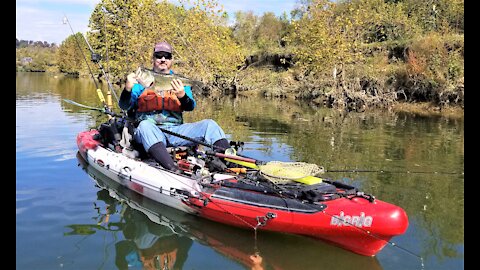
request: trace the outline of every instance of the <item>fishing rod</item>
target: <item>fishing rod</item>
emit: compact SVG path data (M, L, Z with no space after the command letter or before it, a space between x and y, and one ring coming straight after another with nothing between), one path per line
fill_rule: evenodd
M324 169L325 172L350 172L354 173L361 172L369 172L392 173L411 173L440 174L459 174L461 173L455 172L438 172L416 171L408 171L404 172L400 171L375 170L346 169L344 170L328 170ZM177 133L161 127L158 128L165 133L199 144L204 146L209 147L215 150L216 149L223 151L227 150L226 148L211 144L209 144L199 140ZM263 165L268 162L259 160L242 155L234 155L218 153L212 154L221 158L228 158L246 162L255 164L256 165ZM460 174L464 174L463 172Z
M186 136L169 130L161 127L159 127L160 130L165 133L187 140L213 149L217 149L225 151L227 149L222 147L211 144L206 143L202 141ZM68 99L64 99L64 101L77 106L92 110L95 110L106 113L112 116L123 117L123 116L110 111L107 111L103 108L101 108L93 107L78 103L74 101ZM244 161L250 162L254 162L256 161L252 159L248 159Z
M255 166L258 165L262 165L266 163L266 162L258 160L241 155L236 155L226 154L215 152L207 152L204 154L208 155L212 155L220 158L224 158L231 159L243 162L250 163ZM180 134L161 127L158 127L162 132L181 138L195 143L201 145L208 147L209 147L214 150L217 149L225 152L228 149L223 147L212 144L209 144L199 140Z
M113 93L113 94L116 99L118 105L119 99L117 95L116 92L111 84L111 83L101 63L100 64L101 56L93 51L93 49L84 35L82 35L88 46L92 56L92 61L98 64L99 67L102 72L103 76L106 78L107 84L109 88L111 93ZM110 96L107 92L107 98ZM111 105L111 100L110 103Z
M91 75L97 89L97 93L102 103L105 108L105 110L111 112L113 106L112 105L111 97L110 93L113 93L118 103L119 99L116 93L111 84L109 79L104 70L103 66L100 64L101 56L93 51L93 49L86 38L82 33L82 35L91 53L91 58L92 62L97 63L99 67L106 79L108 87L109 87L109 91L107 91L107 101L106 101L100 88L97 82L84 53L77 38L73 29L67 17L64 13L63 24L68 24L78 47L81 52L84 59L87 65L88 70ZM122 108L122 112L125 113Z
M162 132L193 142L197 144L212 148L213 149L217 149L223 151L227 150L227 148L222 147L215 145L206 143L202 141L180 134L161 127L158 127ZM222 154L223 153L207 153L207 154L216 156L222 158L228 158L255 164L261 164L265 162L259 161L254 159L242 156ZM99 111L115 117L121 117L125 118L125 117L105 108L99 108L93 107L78 103L74 101L68 99L64 99L65 102L81 107L88 109L93 110Z
M68 24L72 32L72 34L81 53L87 65L88 70L91 75L97 89L97 93L99 94L99 97L104 107L108 107L103 96L99 87L97 81L96 81L92 71L84 53L70 23L66 15L64 13L63 24Z
M89 106L82 104L76 102L69 99L63 99L65 102L81 107L92 110L94 110L102 112L106 112L105 109L106 108L100 108Z

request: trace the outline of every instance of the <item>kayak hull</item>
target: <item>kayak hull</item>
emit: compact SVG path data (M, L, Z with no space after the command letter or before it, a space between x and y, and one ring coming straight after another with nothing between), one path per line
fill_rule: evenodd
M144 196L167 206L217 222L244 228L303 235L323 240L358 254L366 256L374 256L395 236L403 234L408 227L408 217L402 208L361 193L315 203L305 203L299 200L255 191L218 185L202 186L188 175L177 174L132 158L103 147L95 138L97 130L81 132L77 137L79 152L90 165L110 179ZM236 175L215 174L212 178L222 181L236 180Z

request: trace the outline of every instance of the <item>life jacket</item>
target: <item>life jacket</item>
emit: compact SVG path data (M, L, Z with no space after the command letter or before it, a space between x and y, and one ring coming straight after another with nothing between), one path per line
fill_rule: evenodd
M180 101L174 92L170 90L165 90L158 92L152 89L148 88L143 91L143 92L138 98L138 107L137 112L144 112L159 111L164 110L181 112L182 110Z

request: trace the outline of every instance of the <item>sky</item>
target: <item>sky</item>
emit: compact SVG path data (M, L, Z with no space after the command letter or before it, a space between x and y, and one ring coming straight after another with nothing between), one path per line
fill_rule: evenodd
M73 32L68 25L62 23L65 15L67 17L74 32L80 32L84 33L89 30L88 27L89 18L95 6L101 0L16 0L16 37L20 40L46 41L50 43L54 43L59 44ZM261 15L265 12L274 12L277 16L281 15L284 11L288 14L295 6L298 0L217 0L229 14L229 18L233 18L234 11L252 11L257 15ZM177 4L179 1L171 0L169 1Z

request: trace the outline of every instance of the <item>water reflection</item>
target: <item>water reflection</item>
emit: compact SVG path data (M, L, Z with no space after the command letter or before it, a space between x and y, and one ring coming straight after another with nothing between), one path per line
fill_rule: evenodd
M138 267L146 269L182 269L188 259L189 250L194 243L208 246L220 255L235 261L248 269L319 269L319 262L325 268L331 268L352 269L359 266L363 269L382 269L376 258L361 256L341 249L316 240L310 239L305 237L275 233L259 232L256 238L253 231L240 229L212 222L166 207L127 189L106 177L90 166L89 167L78 153L77 158L81 166L95 182L100 189L97 193L97 202L93 205L105 205L105 209L97 208L98 216L94 217L96 224L73 224L67 226L72 230L64 235L86 235L93 234L100 230L115 231L120 230L125 238L115 243L115 264L120 270L128 267ZM119 215L118 222L109 222L113 215ZM198 265L194 268L203 268Z
M215 119L225 130L230 139L245 142L244 154L260 160L302 161L319 164L329 170L356 169L381 170L385 172L357 173L329 173L333 179L347 178L349 183L380 199L400 206L405 209L410 219L410 225L405 235L392 239L396 243L424 257L426 269L457 269L463 267L464 231L464 155L464 118L423 117L407 114L379 113L353 113L347 114L323 108L312 109L297 101L282 101L247 98L212 100L196 96L198 108L184 116L187 122L209 118ZM90 236L97 241L102 240L98 231L123 234L124 220L120 222L121 202L108 202L116 205L106 222L100 223L100 213L107 213L105 207L101 207L94 223L83 217L92 210L90 200L85 204L85 197L96 193L84 187L83 179L74 166L76 149L75 138L78 132L97 126L106 119L103 115L63 102L64 98L95 107L100 106L93 82L89 79L55 78L46 74L30 73L17 73L16 110L17 231L22 233L17 239L17 263L36 268L40 262L48 261L46 269L53 269L48 258L56 258L58 246L67 249L74 245L69 240L55 241L55 246L43 245L41 252L29 244L33 239L47 243L58 239L58 224L66 224L65 218L75 216L77 224L91 224L87 226L68 227L68 231L79 235ZM261 233L257 242L264 264L271 265L278 261L287 269L299 269L295 264L314 270L313 259L302 261L303 255L313 258L326 254L321 260L328 264L334 259L341 264L329 264L335 268L355 268L346 261L352 261L352 255L326 245L314 243L302 237L275 235ZM218 229L222 234L208 233L209 239L221 238L220 243L242 251L245 262L250 261L249 255L255 254L255 245L251 232L220 226L190 217L188 224L189 233L200 226ZM377 257L385 269L404 269L419 268L418 260L388 245ZM193 250L198 243L207 243L191 239L193 243L186 264L194 258L207 257L204 251ZM98 252L96 242L87 244L87 255L95 256ZM442 172L459 172L453 175L432 173L416 174L407 171ZM108 198L103 191L96 205L105 205ZM227 260L225 269L236 269L240 266ZM356 262L374 268L369 260ZM208 265L208 261L202 261L192 268ZM229 244L239 242L242 238L245 246ZM223 239L224 234L231 234L233 239ZM81 261L89 268L91 261ZM63 207L51 208L60 202ZM214 245L208 249L221 250ZM31 254L43 254L32 258Z

